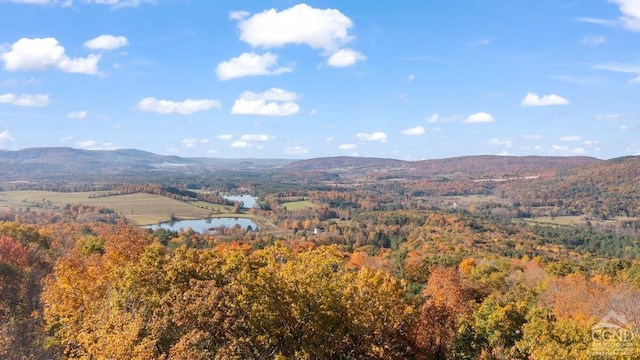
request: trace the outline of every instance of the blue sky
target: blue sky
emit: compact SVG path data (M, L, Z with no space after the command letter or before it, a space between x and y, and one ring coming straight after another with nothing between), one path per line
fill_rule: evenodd
M311 1L304 3L288 1L120 0L0 0L0 149L14 150L31 147L64 146L87 149L135 148L156 153L193 157L252 158L305 158L346 155L384 157L413 160L484 154L523 155L582 155L605 158L640 154L640 0L501 0Z

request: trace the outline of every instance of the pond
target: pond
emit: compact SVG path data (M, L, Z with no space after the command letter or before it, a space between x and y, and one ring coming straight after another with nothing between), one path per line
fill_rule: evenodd
M236 225L240 225L243 229L247 229L249 226L254 230L258 230L258 225L250 219L244 218L233 218L228 218L196 219L197 220L183 220L164 223L157 225L146 226L153 230L161 228L168 230L178 231L182 229L190 228L197 232L202 233L206 232L207 230L212 231L214 227L224 226L230 228Z
M244 204L243 208L251 208L255 206L256 202L256 198L250 195L243 194L245 195L228 195L222 196L226 199L240 202Z

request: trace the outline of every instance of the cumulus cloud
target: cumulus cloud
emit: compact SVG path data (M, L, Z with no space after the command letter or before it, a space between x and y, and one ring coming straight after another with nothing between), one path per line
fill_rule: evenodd
M74 73L97 74L98 72L97 66L100 59L100 55L91 54L84 58L69 58L65 53L64 47L60 45L55 38L22 38L11 45L11 50L0 55L0 59L5 62L5 70L12 71L24 71L37 70L41 71L53 68L66 72Z
M17 106L26 107L47 107L50 103L50 99L48 94L24 95L16 95L12 93L9 93L0 95L0 104L9 104Z
M271 138L269 135L265 134L245 134L240 136L240 141L252 142L259 141L264 142L262 141L267 141Z
M186 138L180 141L182 143L184 147L189 148L193 148L197 146L198 140L196 139L190 138Z
M0 132L0 143L12 142L15 140L8 130L7 130Z
M128 39L123 36L116 36L105 34L92 39L87 41L83 44L86 48L94 50L113 50L118 48L123 47L128 45Z
M236 148L244 148L251 147L251 145L249 142L245 141L234 141L231 145L231 147Z
M490 114L485 112L480 112L478 113L472 114L463 120L463 123L469 124L480 123L490 123L495 122L495 118Z
M299 4L279 12L274 9L267 10L249 17L245 16L239 20L238 26L241 32L240 39L255 47L281 47L288 44L305 44L315 49L322 49L329 52L334 52L353 39L348 30L353 26L352 21L338 10L334 9L317 9L304 4Z
M360 52L343 48L355 38L349 31L353 25L352 20L337 9L317 9L305 4L299 4L290 8L279 11L272 9L251 15L245 12L231 12L230 18L238 21L238 27L240 31L240 39L253 47L278 48L291 44L303 44L322 51L325 56L329 56L328 63L331 66L343 67L352 65L365 58Z
M293 71L291 67L278 67L277 56L268 52L261 55L252 52L250 53L244 53L239 56L220 63L216 69L216 73L219 80L227 80L247 76L270 75L277 75Z
M387 136L384 132L364 133L360 132L362 133L357 133L356 136L359 140L366 141L371 141L386 142L387 140Z
M293 146L287 147L284 149L284 153L290 155L300 155L309 153L309 150L301 146L297 145L298 146Z
M434 113L429 117L425 119L426 122L431 124L440 123L448 123L460 120L464 117L461 115L455 115L444 117L436 113Z
M363 54L357 51L350 49L341 49L330 56L327 61L327 65L334 67L346 67L354 65L357 61L363 61L367 58Z
M620 19L621 19L623 23L626 28L635 31L640 31L640 1L636 0L611 0L609 1L619 5L619 8L623 15Z
M114 143L108 142L98 143L97 141L93 140L87 140L83 141L80 141L76 143L76 147L87 150L114 150L119 148L113 144Z
M562 97L555 94L551 94L540 97L538 94L529 92L521 102L522 107L531 107L535 106L537 107L559 105L568 105L569 101Z
M283 116L287 116L297 114L300 109L297 103L293 102L299 97L296 93L277 88L273 88L259 94L248 91L242 93L239 99L235 100L231 113L241 115Z
M221 104L219 100L203 99L189 99L182 101L159 100L154 97L148 97L143 99L138 103L137 108L138 110L150 112L156 112L160 114L168 114L175 113L187 115L197 112L205 111L214 108L221 109Z
M355 150L357 149L357 145L355 144L342 144L337 148L340 150Z
M559 141L568 142L574 142L579 141L583 138L580 136L573 135L571 136L565 136L558 138L561 140Z
M87 111L83 110L79 111L70 112L67 114L67 118L72 119L83 119L87 117L88 113Z
M401 132L402 135L413 136L417 136L425 134L426 131L424 127L420 126L416 126L418 127L409 128L402 131Z
M230 134L223 134L216 137L218 140L227 141L232 139L234 137Z

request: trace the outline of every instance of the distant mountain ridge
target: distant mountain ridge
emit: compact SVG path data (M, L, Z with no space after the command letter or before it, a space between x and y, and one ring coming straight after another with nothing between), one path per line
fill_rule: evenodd
M103 174L126 174L138 172L161 171L175 171L187 169L194 170L211 170L220 169L241 170L267 168L278 166L291 162L290 160L225 159L189 158L172 155L165 156L135 149L101 150L88 150L65 147L43 147L41 148L30 148L14 151L0 150L0 177L7 179L18 177L33 176L39 178L50 176L56 176L80 174L98 175Z
M363 174L370 173L378 173L387 178L406 177L440 176L449 178L470 179L493 177L502 178L537 175L544 173L553 173L578 167L624 160L602 160L585 156L565 157L535 156L494 156L490 155L468 156L441 159L410 161L387 158L338 156L299 160L283 159L234 159L167 156L135 149L103 150L87 150L64 147L43 147L41 148L30 148L14 151L0 150L0 178L8 179L32 175L40 177L82 174L100 175L105 174L126 174L138 172L161 171L200 172L223 170L242 171L262 171L266 170L286 172L325 172Z

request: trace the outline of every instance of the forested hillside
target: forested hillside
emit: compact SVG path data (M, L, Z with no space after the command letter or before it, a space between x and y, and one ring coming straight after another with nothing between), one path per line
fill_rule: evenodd
M4 182L0 205L0 357L10 359L215 359L558 359L602 359L617 354L640 358L640 231L637 157L598 161L586 158L552 159L480 158L486 166L484 170L466 158L453 160L450 178L434 167L429 175L417 175L402 162L359 167L346 158L335 168L324 158L315 169L313 160L285 169L220 171L213 177L196 173L129 177L75 178L72 182L51 180ZM241 217L254 221L257 227L211 226L201 233L189 228L174 230L136 226L134 220L149 218L154 213L174 222L197 214L208 214L207 222L217 217ZM247 209L227 195L252 194L257 204ZM614 331L615 338L602 337L603 331ZM134 210L132 199L144 199Z

